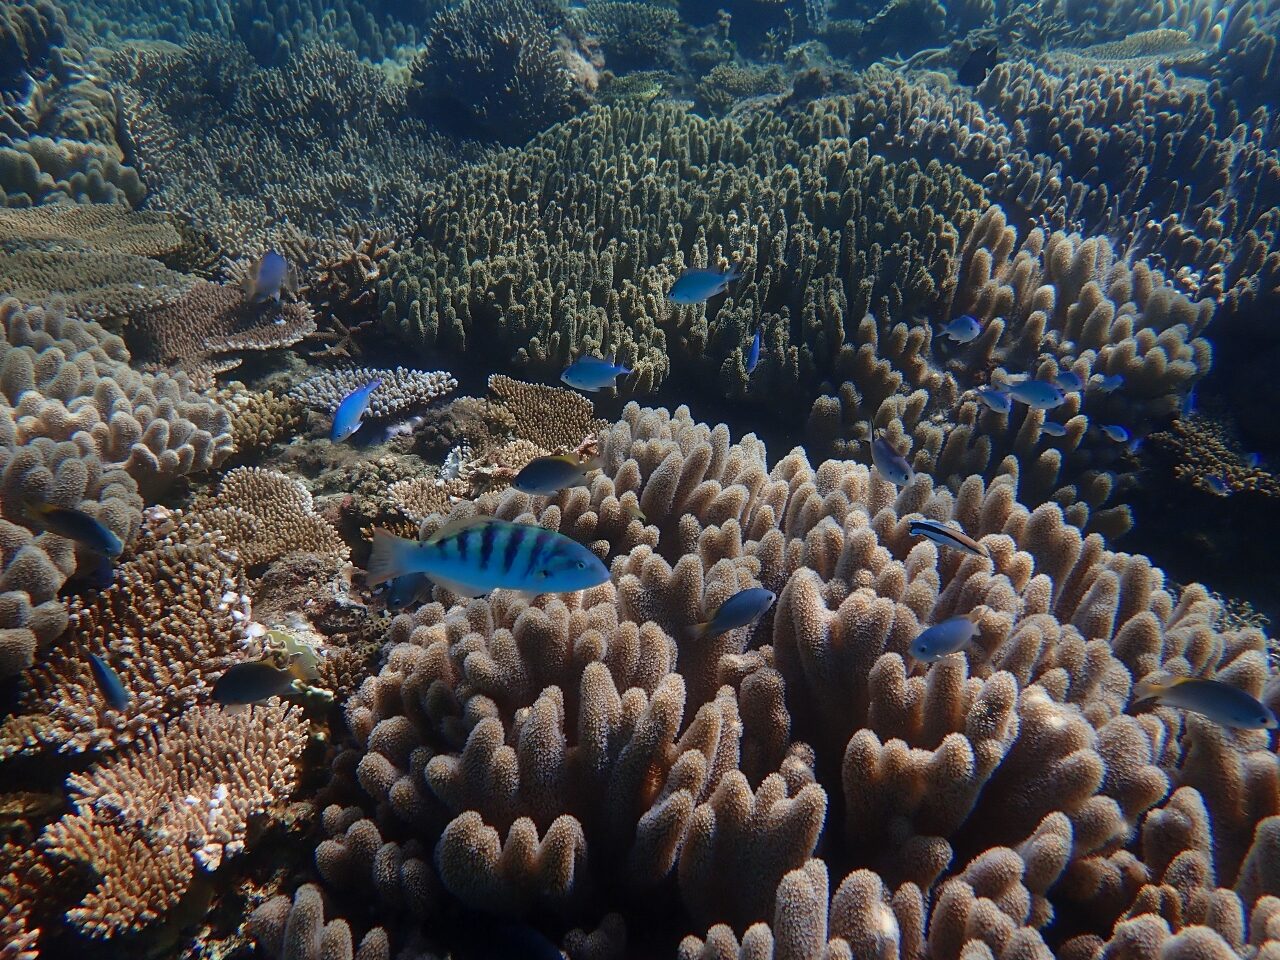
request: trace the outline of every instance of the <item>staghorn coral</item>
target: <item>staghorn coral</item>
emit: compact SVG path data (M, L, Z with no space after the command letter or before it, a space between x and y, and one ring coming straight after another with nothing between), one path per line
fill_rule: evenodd
M428 937L443 896L507 916L574 918L604 905L678 898L677 930L711 930L681 944L681 957L794 956L1080 956L1124 949L1138 934L1155 949L1243 950L1246 915L1267 908L1265 863L1275 830L1253 826L1279 812L1265 731L1230 734L1169 709L1127 716L1132 682L1156 670L1216 675L1257 693L1266 678L1266 636L1249 626L1220 625L1221 607L1199 586L1173 596L1147 558L1115 553L1069 524L1053 504L1029 510L1017 502L1015 482L968 477L956 494L922 476L901 492L858 464L831 460L814 469L797 449L768 469L764 447L752 436L732 445L727 430L632 404L600 440L605 472L590 486L535 500L513 491L454 510L491 512L590 538L580 505L637 495L660 540L613 544L612 581L582 593L523 600L502 590L483 600L429 603L390 622L386 663L345 706L355 745L339 754L316 867L331 892L372 889L389 937ZM758 583L780 593L776 611L758 626L701 643L676 638L734 591ZM933 664L913 663L906 649L923 625L973 610L980 632L971 649ZM960 524L987 547L989 559L950 553L909 535L906 519L917 514ZM627 932L664 954L660 931L643 926ZM848 872L832 896L826 870L835 862Z
M610 69L616 72L668 68L675 65L676 42L681 26L680 15L672 8L651 0L588 0L585 6L571 12L574 25L600 46Z
M5 960L39 960L38 944L41 931L31 923L32 904L37 892L31 888L30 879L34 857L30 848L17 846L7 842L0 845L0 959Z
M7 676L31 664L37 646L51 641L66 626L65 609L56 596L72 572L95 569L98 561L70 541L42 531L26 513L26 500L42 500L89 511L128 543L139 526L143 494L157 494L179 476L215 466L230 453L230 420L225 408L196 393L182 376L141 374L131 369L123 342L100 326L6 300L0 303L0 321L5 347L0 370L0 547L4 565L0 578L0 670Z
M239 287L198 281L173 301L135 312L124 332L139 360L151 364L183 368L197 380L208 381L217 373L233 369L241 362L240 353L278 349L293 345L315 330L314 314L306 303L249 302Z
M16 713L0 726L0 755L49 749L74 753L128 745L192 705L209 699L213 675L236 659L246 638L247 600L242 570L214 533L191 517L151 507L131 558L117 566L111 586L71 602L66 633L24 675ZM129 709L122 714L107 706L87 660L91 652L112 663L131 697Z
M39 839L44 852L58 860L80 862L97 876L98 884L66 915L71 924L90 937L107 939L141 929L160 920L184 896L197 870L212 871L244 849L251 818L278 811L299 780L297 764L307 739L307 724L301 710L275 699L235 715L218 706L193 707L158 732L150 729L132 750L67 779L74 811L50 826Z
M440 127L466 135L517 146L573 112L580 104L581 93L574 74L574 54L562 32L564 13L552 0L519 0L503 3L492 0L466 0L457 6L443 10L434 20L424 47L410 66L410 97L415 106Z
M234 469L222 477L217 494L198 499L192 510L194 516L204 525L219 531L246 566L255 567L275 560L287 553L298 551L332 556L345 560L350 552L334 527L315 512L311 495L301 483L281 473L264 468L247 466Z
M701 108L713 116L726 114L741 101L767 94L779 94L785 84L782 73L777 66L766 67L742 66L735 64L719 64L711 69L699 82L697 88L697 100Z
M1271 473L1259 466L1249 464L1236 439L1222 423L1204 415L1194 414L1189 417L1178 417L1166 430L1151 435L1151 443L1172 465L1173 474L1178 480L1196 487L1204 492L1213 492L1206 481L1213 477L1221 478L1229 492L1255 492L1268 497L1280 497L1280 481Z
M166 45L133 46L116 51L106 65L120 87L122 123L128 133L133 161L144 170L153 202L203 227L225 266L275 248L297 265L321 264L350 255L365 237L380 231L405 232L421 204L425 183L449 165L477 154L475 148L448 143L407 112L404 83L332 43L312 43L299 48L274 68L258 68L240 42L200 35L179 49Z
M322 372L303 381L291 390L290 395L307 406L327 414L332 414L346 395L377 378L383 382L371 395L367 417L376 420L394 419L429 406L457 387L457 380L446 371L426 372L399 367L389 370L363 367Z

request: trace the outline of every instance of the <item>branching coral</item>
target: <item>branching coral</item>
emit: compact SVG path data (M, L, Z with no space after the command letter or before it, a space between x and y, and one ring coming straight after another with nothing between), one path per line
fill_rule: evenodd
M562 32L563 12L552 0L468 0L442 12L434 20L425 46L411 66L411 95L419 108L437 124L465 135L497 140L506 144L522 144L535 134L573 113L582 92L575 82L572 52Z
M113 583L103 591L76 599L70 607L68 632L25 675L17 712L0 727L0 755L49 747L70 753L128 744L193 704L208 700L213 676L235 659L244 643L247 614L243 575L233 556L208 529L184 516L153 508L134 548L134 556L116 569ZM108 705L90 667L89 654L97 655L113 666L131 697L128 711L119 712Z
M328 555L346 560L348 548L332 525L315 513L311 495L301 483L281 473L258 467L240 467L225 474L216 495L198 500L192 511L202 524L220 531L245 565L252 567L274 560L289 552L300 551Z
M298 780L297 762L307 739L307 724L301 710L276 700L234 715L215 705L189 709L160 732L148 731L133 750L68 779L74 811L49 827L39 840L43 849L56 859L82 862L99 880L80 905L66 912L71 923L91 937L109 938L141 929L163 917L184 896L197 870L211 871L244 848L250 818L278 809L292 792Z
M369 418L386 420L404 416L411 412L421 411L456 388L457 380L446 371L427 372L398 367L392 370L368 368L342 369L322 372L300 383L291 391L291 395L311 408L331 415L345 397L358 387L363 386L376 379L382 384L371 394L368 414Z
M581 395L565 389L524 382L496 373L488 379L489 390L493 397L504 406L514 419L514 435L548 451L559 450L566 452L574 450L590 435L600 433L606 423L595 417L593 404Z
M1251 910L1265 941L1272 827L1254 825L1280 812L1265 731L1225 734L1206 721L1165 708L1131 717L1131 682L1157 670L1220 677L1258 695L1267 676L1264 635L1249 627L1219 629L1220 607L1198 586L1173 596L1145 557L1113 553L1066 522L1057 506L1022 507L1013 482L968 478L955 494L921 476L901 492L861 465L831 460L814 469L798 449L768 469L762 444L693 423L686 412L643 411L633 404L600 441L605 473L586 490L565 491L539 506L514 490L476 506L588 538L575 505L637 495L660 539L652 545L603 540L614 556L611 582L581 593L526 600L499 591L486 600L428 604L390 624L386 664L346 705L355 746L335 759L336 782L315 864L330 890L373 889L390 936L431 936L421 919L439 912L442 893L473 907L512 916L573 918L606 905L676 897L683 908L666 932L712 929L681 945L685 957L820 956L1085 956L1143 939L1155 949L1243 950ZM776 611L758 626L699 641L676 638L739 588L760 583L780 594ZM911 660L907 648L923 626L968 611L980 628L971 649L929 665ZM960 525L989 551L984 559L944 551L909 534L907 518L920 515ZM832 896L827 871L835 863L848 872ZM655 928L629 932L661 950Z

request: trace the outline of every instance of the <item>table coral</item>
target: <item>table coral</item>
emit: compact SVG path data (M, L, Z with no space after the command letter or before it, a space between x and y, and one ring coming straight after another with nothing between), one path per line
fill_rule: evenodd
M377 379L383 382L371 395L367 417L376 420L391 420L428 407L456 388L457 380L446 371L427 372L399 367L392 369L379 369L363 367L322 372L303 381L291 390L291 396L315 410L331 415L345 397L357 388Z
M298 783L298 762L309 732L301 710L275 699L235 715L216 704L189 709L159 732L149 730L132 750L67 779L74 811L50 826L39 839L40 847L55 859L82 862L99 880L79 905L66 912L68 921L91 938L110 938L142 929L160 919L182 899L198 870L211 871L244 849L251 819L278 810Z
M1247 915L1265 924L1271 886L1263 864L1276 831L1254 825L1280 813L1266 731L1225 733L1202 719L1164 708L1129 716L1132 683L1156 670L1216 675L1257 695L1267 676L1265 634L1248 626L1221 625L1220 605L1196 585L1172 594L1147 558L1110 552L1098 535L1082 535L1054 505L1021 506L1014 482L970 477L954 492L922 475L900 491L860 464L831 460L814 468L798 448L769 468L763 444L632 403L599 441L605 472L589 487L535 499L514 491L455 509L455 516L482 509L592 539L579 508L636 495L659 538L647 544L606 539L612 581L584 592L525 600L500 590L486 599L429 603L390 622L385 665L345 705L354 743L339 753L316 866L337 905L371 888L390 938L431 936L420 919L440 912L442 895L509 916L576 918L605 904L678 897L670 932L710 930L681 944L682 957L785 956L1081 956L1133 942L1226 955L1245 946ZM760 584L780 594L774 614L706 644L678 638L735 590ZM964 611L975 616L979 635L964 655L916 664L906 650L923 626ZM984 544L990 557L961 556L909 535L907 519L920 515L959 525ZM846 874L832 895L828 872L836 863Z

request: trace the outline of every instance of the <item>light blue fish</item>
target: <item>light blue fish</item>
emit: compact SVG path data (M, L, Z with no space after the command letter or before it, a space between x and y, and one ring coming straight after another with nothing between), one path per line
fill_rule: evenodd
M914 470L903 454L896 449L882 434L878 434L872 439L871 448L873 464L876 471L885 481L898 486L907 486L914 477Z
M116 672L108 665L104 659L90 652L89 656L91 670L99 689L108 705L118 712L123 712L127 707L130 701L130 696Z
M1126 428L1120 425L1112 424L1106 424L1104 425L1099 425L1099 429L1110 439L1117 443L1127 443L1130 439L1130 433Z
M1046 421L1040 427L1041 431L1047 435L1055 437L1061 437L1066 435L1067 431L1067 425L1053 421Z
M91 552L110 558L117 558L123 553L124 545L120 538L96 518L77 508L63 507L41 499L29 499L24 502L28 517L37 525L59 536L72 540Z
M391 611L398 611L406 608L426 594L430 587L429 581L425 574L414 573L395 578L390 584L385 595L386 608Z
M910 653L915 659L925 662L933 662L962 650L978 635L979 629L969 614L951 617L924 630L911 644Z
M1011 413L1012 401L1010 395L1007 391L991 387L982 387L976 390L977 398L992 411L1003 414Z
M274 251L268 251L253 265L242 283L242 287L247 300L252 303L261 303L269 300L280 301L284 289L291 289L290 269L288 261L282 256Z
M728 284L742 276L735 265L723 272L715 270L696 268L687 269L675 282L668 294L668 298L671 302L682 305L690 305L703 302L727 289Z
M746 367L746 371L749 376L752 374L758 363L760 358L762 331L760 326L757 326L747 358Z
M1078 392L1084 388L1084 382L1080 376L1073 371L1068 369L1063 369L1058 373L1053 382L1062 390L1066 392Z
M1106 393L1110 393L1121 387L1124 383L1124 377L1118 373L1111 375L1099 375L1096 381L1098 388Z
M331 442L341 443L354 434L359 428L363 417L369 409L371 395L382 383L382 379L375 379L350 392L340 403L335 413L331 429Z
M1219 725L1234 729L1276 729L1278 725L1277 717L1272 710L1244 690L1216 679L1187 677L1147 677L1135 685L1133 691L1134 703L1153 699L1164 705L1187 710L1203 715Z
M775 593L763 588L747 588L736 593L723 602L708 621L694 625L688 629L687 634L691 639L702 638L718 635L737 628L748 626L754 623L769 610L776 598Z
M609 580L609 570L592 551L563 534L533 525L512 523L489 517L463 518L445 525L426 541L404 539L381 529L375 531L366 579L373 585L413 573L423 573L436 583L461 596L479 596L500 588L539 594L571 592L596 586Z
M980 557L988 557L989 553L984 546L957 528L934 520L920 518L908 521L908 530L912 536L922 536L939 545Z
M616 377L630 375L633 371L629 368L614 364L612 360L606 360L592 356L583 356L572 363L562 372L561 379L567 385L586 392L594 392L615 386Z
M976 318L970 315L963 315L954 319L943 328L943 333L950 338L960 343L969 343L978 337L982 331L982 326Z
M1014 399L1025 404L1034 409L1046 410L1055 408L1065 403L1065 394L1058 386L1050 382L1032 379L1014 384L1008 388L1009 395Z
M1231 495L1232 491L1229 485L1225 479L1218 475L1209 475L1204 478L1205 484L1211 492L1218 496L1226 497Z

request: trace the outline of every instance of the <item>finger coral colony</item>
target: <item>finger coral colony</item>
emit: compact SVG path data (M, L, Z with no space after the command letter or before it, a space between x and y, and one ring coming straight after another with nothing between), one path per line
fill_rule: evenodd
M410 0L5 0L0 7L0 960L149 957L297 960L565 957L569 960L1277 960L1280 956L1280 649L1275 640L1280 444L1280 0L1032 3L1025 0Z

